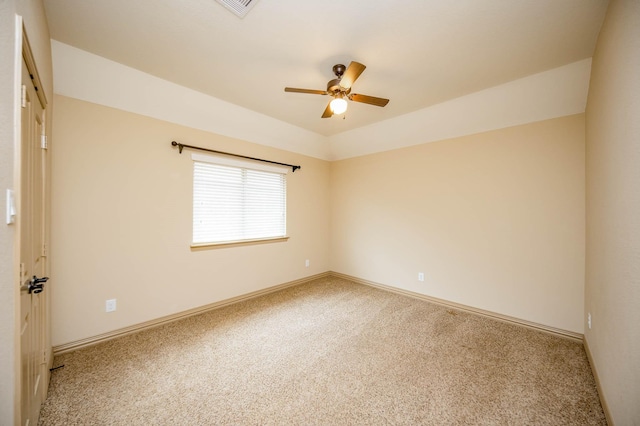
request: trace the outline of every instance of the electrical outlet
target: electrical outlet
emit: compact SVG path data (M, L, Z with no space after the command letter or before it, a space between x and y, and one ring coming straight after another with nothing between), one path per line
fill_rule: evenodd
M305 261L305 267L309 267L310 265L310 261L311 260L307 259Z
M116 303L116 299L108 299L110 300L106 300L105 307L105 311L107 312L111 312L116 311L116 307L117 307Z
M591 313L588 313L587 319L588 329L591 329L592 327L592 322Z
M424 282L425 278L424 279L424 274L423 272L419 272L418 275L418 281Z

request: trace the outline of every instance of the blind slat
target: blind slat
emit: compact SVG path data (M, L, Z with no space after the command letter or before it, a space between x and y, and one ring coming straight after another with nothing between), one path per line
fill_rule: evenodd
M262 238L281 237L286 235L286 178L285 174L194 161L193 226L193 243L213 243Z

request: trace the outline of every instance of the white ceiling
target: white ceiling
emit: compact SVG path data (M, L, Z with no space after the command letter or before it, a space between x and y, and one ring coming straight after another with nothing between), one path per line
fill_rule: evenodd
M398 116L523 77L591 57L607 5L607 0L262 0L242 20L213 0L44 0L51 35L53 39L175 83L326 136L333 135ZM368 67L354 85L352 92L391 99L385 108L351 102L345 117L320 118L328 100L323 96L283 92L285 86L324 90L336 63L348 64L353 60L363 63Z

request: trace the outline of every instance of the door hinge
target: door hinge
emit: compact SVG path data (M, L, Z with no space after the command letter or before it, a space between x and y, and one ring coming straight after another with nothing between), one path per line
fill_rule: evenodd
M44 149L48 149L48 140L46 135L41 135L41 148Z
M47 244L43 244L42 249L42 257L47 257L48 255L48 249Z
M24 108L26 107L27 102L26 97L27 99L27 90L26 85L22 85L21 88L21 107Z

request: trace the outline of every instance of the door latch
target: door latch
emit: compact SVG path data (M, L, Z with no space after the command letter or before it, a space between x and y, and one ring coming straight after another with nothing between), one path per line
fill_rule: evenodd
M37 294L42 292L44 288L44 284L48 281L49 277L45 277L39 278L34 275L32 279L28 280L30 281L22 287L23 290L27 290L29 294L33 293Z

